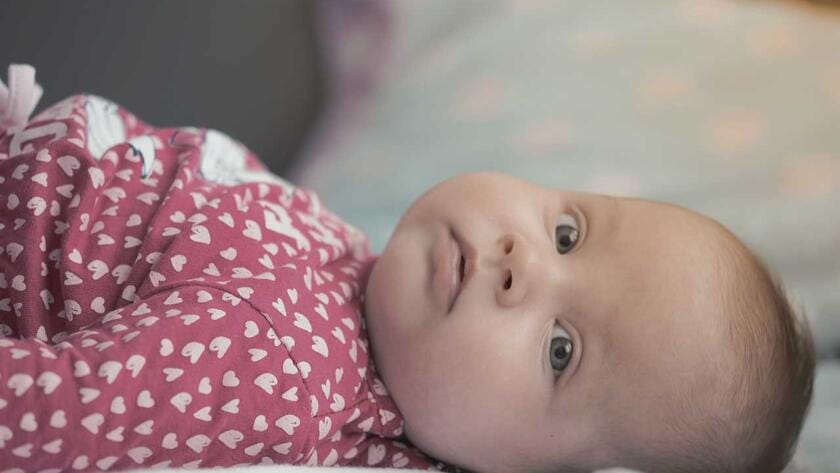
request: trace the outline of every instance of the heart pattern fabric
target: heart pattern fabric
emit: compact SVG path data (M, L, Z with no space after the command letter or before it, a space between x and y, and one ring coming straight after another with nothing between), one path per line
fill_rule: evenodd
M322 206L317 195L271 174L245 146L219 131L195 128L153 128L113 102L95 96L78 94L50 107L22 127L0 133L0 469L7 471L104 471L144 467L206 467L259 464L343 465L435 469L433 461L401 440L403 421L370 358L361 297L374 259L366 236Z

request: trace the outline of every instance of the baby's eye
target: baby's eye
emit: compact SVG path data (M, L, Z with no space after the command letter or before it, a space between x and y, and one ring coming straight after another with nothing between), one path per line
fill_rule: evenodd
M550 343L549 354L549 359L553 370L558 371L563 371L568 365L571 360L573 351L573 344L570 336L559 324L555 323Z
M578 240L579 235L575 218L568 214L565 214L560 217L559 222L555 227L555 240L558 251L562 254L566 254L574 248Z

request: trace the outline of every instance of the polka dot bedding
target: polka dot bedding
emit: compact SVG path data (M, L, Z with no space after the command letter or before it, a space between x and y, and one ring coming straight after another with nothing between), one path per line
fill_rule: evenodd
M28 119L40 95L31 66L11 66L9 84L0 90L0 291L0 471L111 471L131 468L202 467L260 464L341 465L434 469L430 460L402 440L403 420L372 365L362 311L364 283L374 260L364 235L320 205L319 196L273 175L240 143L216 130L193 128L154 128L115 103L93 95L75 95Z

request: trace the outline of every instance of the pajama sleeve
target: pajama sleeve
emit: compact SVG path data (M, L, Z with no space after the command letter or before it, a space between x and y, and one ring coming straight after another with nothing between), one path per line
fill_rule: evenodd
M301 378L284 374L282 368L290 357L263 315L242 299L218 287L182 285L165 289L102 316L101 320L51 345L36 339L0 339L0 471L33 471L47 469L85 471L172 466L200 467L202 462L225 466L249 463L296 463L308 446L309 408Z
M419 470L440 471L433 463L431 459L414 447L395 439L372 436L367 438L356 447L359 453L353 460L350 466L365 467L406 468Z

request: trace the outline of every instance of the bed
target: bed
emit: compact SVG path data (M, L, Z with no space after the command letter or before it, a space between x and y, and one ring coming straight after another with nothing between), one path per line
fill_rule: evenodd
M381 251L399 216L422 191L452 174L476 170L501 170L548 185L571 189L665 200L703 212L723 222L757 252L784 279L805 312L814 333L819 357L815 399L791 471L840 473L840 290L840 154L840 9L825 2L700 0L619 2L586 2L535 0L449 1L321 2L319 11L330 69L332 106L290 177L298 183L316 189L331 208L372 236L374 251Z

